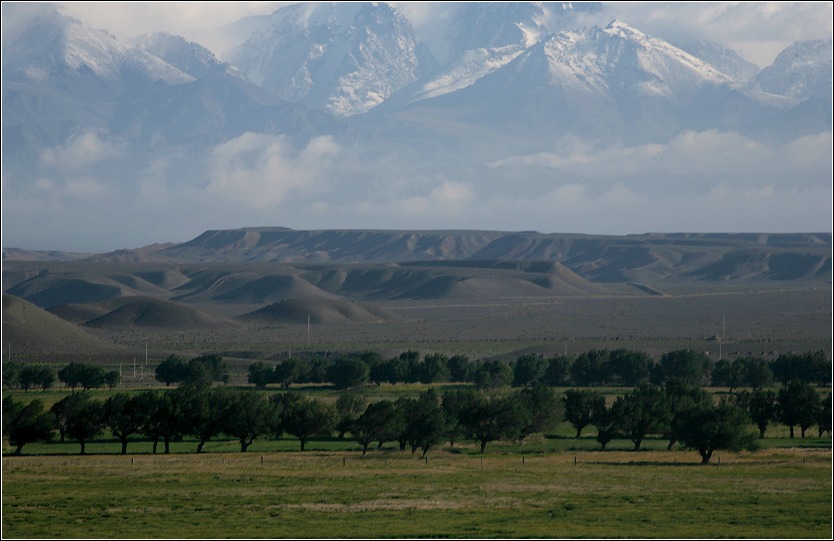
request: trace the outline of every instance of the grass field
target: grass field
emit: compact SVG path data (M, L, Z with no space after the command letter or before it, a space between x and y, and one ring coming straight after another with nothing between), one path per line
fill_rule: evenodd
M721 454L720 463L701 467L697 453L676 451L608 452L588 451L518 454L498 449L483 456L466 451L455 453L443 450L429 453L428 461L397 450L374 451L365 457L350 451L255 452L157 455L28 456L3 458L3 537L52 538L239 538L485 537L726 538L831 538L831 448L773 448L754 454Z

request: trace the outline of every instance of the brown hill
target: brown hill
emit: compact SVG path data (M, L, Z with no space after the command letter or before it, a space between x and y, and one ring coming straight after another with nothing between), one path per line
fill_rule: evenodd
M195 308L168 301L141 297L122 299L119 306L106 314L87 321L86 325L92 327L121 328L132 328L136 327L185 330L214 329L237 327L238 323L221 317L206 313Z
M3 294L3 314L2 329L4 346L12 350L15 355L59 354L96 355L123 351L120 347L106 342L89 334L82 329L20 298L11 295Z
M395 319L399 319L385 310L374 306L333 299L303 299L294 298L283 300L237 318L238 320L250 323L266 323L301 324L306 323L309 317L310 322L318 324L341 323L369 323Z

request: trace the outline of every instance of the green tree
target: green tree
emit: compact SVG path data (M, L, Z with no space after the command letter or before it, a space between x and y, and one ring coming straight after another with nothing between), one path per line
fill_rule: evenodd
M211 385L212 382L227 382L229 378L226 364L221 355L207 354L193 358L187 363L184 377L182 381L193 385L204 386Z
M287 359L275 366L272 380L280 385L283 389L288 389L292 384L297 382L301 379L302 373L300 362L293 359Z
M25 365L20 371L18 377L21 388L26 392L29 388L40 387L45 391L54 383L55 377L55 373L52 368L40 365Z
M525 388L512 395L520 408L524 413L520 417L526 421L520 426L518 437L521 441L531 434L544 432L555 428L564 416L563 404L557 397L553 389L541 385Z
M704 384L711 368L711 363L708 357L703 352L696 352L690 349L682 349L665 353L654 370L655 374L655 382L661 384L670 379L675 378L684 380L699 385Z
M560 387L564 387L571 384L571 367L573 362L572 358L566 355L559 355L549 359L547 368L542 378L543 383L550 386Z
M367 406L367 401L361 394L354 392L343 392L336 401L335 405L337 420L335 427L340 439L344 438L345 433L351 430L354 423L362 412L364 412Z
M223 428L226 413L223 407L226 403L225 396L226 388L208 388L198 384L188 383L172 391L171 397L174 401L176 409L180 414L182 433L195 436L198 440L196 452L201 453L206 443L212 438L220 434Z
M737 360L743 366L744 372L743 384L756 389L771 386L774 380L774 374L770 367L769 363L762 358L750 356L748 357L741 357Z
M612 413L619 423L618 431L634 442L634 450L639 452L642 440L648 435L660 433L670 422L670 414L664 390L659 387L651 385L641 385L625 395L618 398L612 406Z
M616 349L611 351L608 362L609 370L612 376L613 381L618 384L631 387L641 385L649 382L654 362L652 358L646 352L623 349Z
M257 437L270 430L274 422L274 404L259 394L241 390L225 392L223 407L225 411L222 422L222 432L238 439L240 446L240 452L245 452Z
M440 399L433 389L421 393L418 398L405 402L404 414L406 441L410 445L413 455L417 448L421 449L424 457L432 446L434 446L441 441L446 432L446 417L440 403Z
M817 409L817 417L816 421L818 426L819 438L822 438L824 433L827 432L831 437L832 425L832 393L828 393L827 397L822 397L819 407Z
M353 423L350 430L354 438L363 447L363 456L371 442L378 441L380 449L385 442L396 438L397 432L397 412L392 401L384 400L369 404L365 410Z
M757 436L749 430L749 417L741 408L728 404L713 405L699 404L684 412L682 418L681 443L687 448L697 450L702 459L702 464L708 464L715 450L728 450L732 452L753 451L757 449Z
M360 359L351 357L338 359L327 369L326 376L327 381L331 382L337 389L345 389L359 386L365 383L368 379L369 369L366 363Z
M817 410L819 406L819 397L812 384L797 380L789 382L779 390L778 399L778 404L780 415L780 419L784 424L789 426L790 438L794 438L794 426L799 425L801 432L801 437L805 438L805 431L816 422Z
M272 399L278 406L279 411L278 434L285 432L291 434L299 440L302 452L311 436L320 435L329 435L333 430L335 422L335 409L329 405L314 399L308 399L298 394L290 393L275 395Z
M517 358L513 368L513 374L512 385L517 387L522 386L533 386L539 384L547 369L548 365L548 361L540 355L530 354L526 354Z
M582 386L605 385L611 376L610 365L610 352L604 349L602 350L590 350L579 355L572 364L570 370L572 379L577 385Z
M591 422L597 429L597 434L596 439L601 445L601 450L605 451L607 444L619 435L618 428L621 424L616 415L616 411L612 408L608 408L604 401L597 404L592 413Z
M450 357L447 362L447 365L449 369L449 379L453 382L467 382L471 381L473 373L473 362L465 355L458 354Z
M713 386L722 387L728 387L731 393L736 388L744 385L746 378L746 373L745 366L738 360L733 360L721 359L716 362L711 374L711 382Z
M101 402L91 399L87 393L73 393L53 404L53 412L58 411L62 417L57 420L67 436L78 441L80 445L80 454L85 454L86 443L101 432L105 425L102 406Z
M666 449L670 451L680 438L681 425L683 421L681 415L686 411L697 405L708 405L713 403L712 395L696 384L689 381L677 378L668 379L663 388L665 405L664 409L667 413L666 422L659 422L654 428L670 440Z
M166 384L167 387L172 383L184 381L186 377L187 369L187 365L185 359L177 355L172 354L158 364L155 370L155 379Z
M511 397L489 397L481 391L468 389L451 392L449 400L455 401L459 424L466 435L478 441L480 445L480 452L484 453L488 442L504 439L514 439L518 437L523 427L530 421L526 418L527 412L523 410L519 403Z
M584 427L591 424L593 412L606 402L603 395L597 391L582 389L570 389L565 392L564 401L564 417L577 431L575 437L579 438Z
M736 400L736 404L746 410L752 420L758 427L760 439L765 437L765 433L769 423L777 419L777 398L776 393L770 390L755 389L751 392L745 391L737 395Z
M422 365L420 379L421 383L427 384L437 382L447 381L449 377L448 357L441 353L433 353L425 356Z
M247 379L248 383L255 385L256 388L265 389L267 385L275 381L275 371L269 367L262 361L258 361L249 365L248 370L248 375Z
M169 454L171 441L181 436L182 414L177 408L170 392L162 392L155 390L145 390L137 395L137 399L140 403L144 415L140 431L152 442L152 453L156 455L159 440L164 441L164 453Z
M2 385L8 388L14 388L19 386L20 382L19 378L20 372L24 366L23 363L16 361L6 361L2 363Z
M121 442L121 454L126 455L129 437L134 434L139 433L145 421L146 413L143 408L144 402L136 396L131 396L125 393L116 393L105 400L103 406L104 423Z
M37 399L24 405L15 401L8 396L3 399L3 416L2 420L3 434L7 437L10 444L15 447L14 455L22 455L22 449L26 444L42 440L46 440L51 436L54 424L54 418L50 412L45 412L43 402Z
M58 371L58 379L63 382L74 391L77 386L79 386L82 378L83 366L81 363L77 363L73 361Z
M505 386L509 384L512 376L512 370L508 363L496 360L482 362L476 370L474 376L474 382L475 386L481 389L495 388Z

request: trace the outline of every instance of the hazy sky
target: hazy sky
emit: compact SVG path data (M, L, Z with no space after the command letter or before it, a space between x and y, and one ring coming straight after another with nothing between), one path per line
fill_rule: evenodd
M617 18L651 35L664 38L684 36L715 41L733 48L761 67L769 65L778 53L792 42L807 39L832 38L832 2L605 2L603 10L588 18L583 25L604 25ZM279 7L294 2L62 2L68 13L93 27L104 28L123 39L150 32L163 31L195 39L205 37L204 32L236 21L247 16L269 14ZM431 43L441 26L449 4L430 2L390 2L409 16L419 37ZM220 55L227 44L205 41L201 43Z
M831 130L779 144L757 141L741 135L712 129L685 133L662 143L643 145L626 142L611 148L598 148L578 139L554 141L550 151L492 157L475 175L428 168L423 156L404 162L345 140L326 133L302 143L277 134L246 133L207 149L206 176L197 183L177 182L183 169L191 165L174 151L123 173L120 185L95 168L130 154L127 142L93 130L71 135L63 143L44 150L39 156L45 175L25 181L25 188L10 194L4 172L3 205L3 245L33 249L100 252L155 243L187 241L206 230L258 226L285 226L299 229L354 228L538 230L544 232L619 234L659 231L758 231L763 232L832 231ZM832 2L606 3L604 9L578 22L577 26L604 25L616 18L646 33L666 39L707 39L732 47L763 68L783 49L797 40L832 38ZM60 4L88 27L106 29L122 40L157 30L178 34L210 47L219 57L230 44L206 41L209 31L248 16L268 14L287 2L73 2ZM428 45L441 41L451 7L444 3L396 2ZM511 178L517 171L527 171L529 181L523 186Z

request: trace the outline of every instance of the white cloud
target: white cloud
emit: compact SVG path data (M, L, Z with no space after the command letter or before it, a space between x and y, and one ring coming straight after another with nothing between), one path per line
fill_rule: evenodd
M231 204L241 208L265 209L277 206L287 201L293 195L313 193L324 189L334 160L341 150L329 135L313 138L302 150L296 149L286 137L258 134L249 132L216 147L211 152L210 163L211 176L206 190L206 196L215 197L227 205Z
M64 144L57 147L44 150L41 155L41 159L44 164L58 169L67 170L79 169L109 159L119 159L125 152L124 146L121 142L104 140L94 131L88 131L73 136Z

